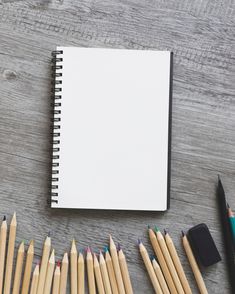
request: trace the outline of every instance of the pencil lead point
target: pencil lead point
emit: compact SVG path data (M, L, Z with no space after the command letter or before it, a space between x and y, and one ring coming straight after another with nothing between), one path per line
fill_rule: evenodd
M148 229L151 229L150 225L148 225Z
M142 244L142 242L139 238L137 242L138 242L138 245Z
M167 235L168 233L166 229L164 229L164 234Z
M155 232L159 232L159 230L157 226L154 227Z
M50 239L51 235L51 232L49 230L47 235Z
M89 246L88 246L86 250L87 254L89 252L91 252L91 250Z
M152 253L150 256L150 260L152 261L155 260L155 257Z
M59 259L57 262L57 267L60 267L61 263L61 261Z
M6 221L6 216L4 214L3 221Z
M117 251L120 251L121 250L121 246L119 242L117 248Z
M105 253L109 251L108 246L106 246L105 245L104 250Z
M218 175L218 181L222 182L221 181L221 179L219 173Z
M230 207L229 203L228 202L226 203L227 205L228 210Z
M182 229L181 234L182 232L182 237L186 236L185 235L184 231Z

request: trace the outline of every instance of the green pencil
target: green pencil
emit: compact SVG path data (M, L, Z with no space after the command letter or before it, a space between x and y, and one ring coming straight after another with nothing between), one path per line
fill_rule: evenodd
M234 244L235 246L235 217L233 212L228 204L227 203L228 209L228 214L230 225L232 235Z

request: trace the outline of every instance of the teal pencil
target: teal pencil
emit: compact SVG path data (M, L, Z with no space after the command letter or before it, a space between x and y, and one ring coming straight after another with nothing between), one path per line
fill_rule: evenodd
M228 204L228 214L230 225L232 235L234 244L235 246L235 217L233 212L229 206Z

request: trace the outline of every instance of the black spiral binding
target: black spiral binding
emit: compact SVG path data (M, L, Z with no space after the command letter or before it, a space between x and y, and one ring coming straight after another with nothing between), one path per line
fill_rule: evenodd
M62 59L63 52L62 50L52 51L52 75L53 79L52 86L52 101L51 105L52 109L52 139L52 166L51 189L51 196L50 203L54 203L58 204L58 189L59 175L60 141L60 128L61 116L60 118L61 110L61 101L62 95L61 97L62 85L62 73L63 65L62 67L63 57Z

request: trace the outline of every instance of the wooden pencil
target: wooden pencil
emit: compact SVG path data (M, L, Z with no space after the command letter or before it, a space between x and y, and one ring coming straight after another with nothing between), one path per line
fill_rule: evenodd
M77 254L77 250L75 240L73 239L71 248L70 257L70 266L71 284L71 294L77 294L78 283L77 280L77 258L78 260Z
M120 266L123 280L125 288L126 294L133 294L133 290L131 282L128 268L125 256L122 249L120 249L118 253L119 261Z
M10 294L12 277L13 262L14 256L15 243L16 235L17 222L16 219L16 213L14 213L14 214L11 221L10 228L9 237L7 254L6 265L5 273L4 288L4 294Z
M68 253L66 252L63 257L62 262L61 268L60 285L60 292L58 293L62 294L66 294L67 283L68 277L68 270L69 264L68 257Z
M101 251L100 250L99 260L101 273L104 285L105 293L108 294L112 294L111 286L108 274L108 272L105 260L103 255Z
M172 294L177 294L177 290L175 286L169 270L164 257L158 241L156 236L154 232L150 227L149 229L149 235L150 241L154 250L156 256L158 260L159 264L161 268L166 281L169 289Z
M157 277L162 290L163 294L170 294L170 293L165 280L160 267L156 260L157 259L153 259L152 261L153 267Z
M113 240L110 234L110 252L112 259L114 270L118 287L119 293L121 294L125 294L125 290L124 285L122 278L121 271L118 258L117 249Z
M161 294L163 293L160 286L159 282L155 273L153 267L146 249L142 243L143 242L139 241L139 247L140 253L144 262L146 268L150 279L152 283L154 289L157 294Z
M192 292L187 279L181 263L175 247L173 241L168 232L165 231L165 240L170 254L174 264L180 280L184 290L186 294L192 294Z
M114 270L112 260L109 252L107 248L105 248L105 258L108 274L109 275L110 283L112 289L112 293L115 294L119 294L118 289L117 283Z
M190 264L194 275L197 283L197 285L201 294L206 294L208 293L202 276L197 263L193 254L191 247L187 238L183 231L182 232L182 236L183 246L184 248Z
M23 268L24 254L24 242L21 242L20 246L19 247L17 256L15 272L13 287L13 289L12 294L18 294L20 291L20 287L22 272Z
M87 254L86 258L87 268L88 284L89 292L90 294L94 294L96 293L96 289L95 280L94 271L93 258L89 246L87 249Z
M35 241L31 240L28 249L27 254L25 267L23 279L22 285L22 289L21 294L28 294L29 290L30 281L32 268L33 261L34 255L34 242Z
M30 294L36 294L37 292L38 283L39 279L39 265L38 263L35 267L34 271L33 272L32 280L31 285Z
M43 248L42 258L40 267L39 282L38 280L37 294L43 294L44 289L45 281L47 270L48 262L50 254L51 246L51 240L50 235L49 233L45 240Z
M163 236L157 227L155 232L160 246L165 259L169 270L170 272L176 288L179 294L183 294L184 292L183 288L180 281L176 270L172 260L166 244Z
M94 270L95 276L98 292L100 294L105 294L105 292L102 278L101 273L100 267L96 254L94 254Z
M6 217L4 216L1 226L0 235L0 294L2 294L3 288L3 280L4 276L5 262L6 246L7 234L7 226Z
M78 258L78 294L84 294L85 292L85 274L84 259L83 255L80 251Z
M59 294L60 286L60 278L61 274L60 267L60 262L58 262L56 266L56 268L54 272L53 285L53 287L52 294Z
M54 249L53 249L50 257L48 263L47 269L45 282L43 294L50 294L51 292L51 288L52 284L53 276L55 265L55 256Z

